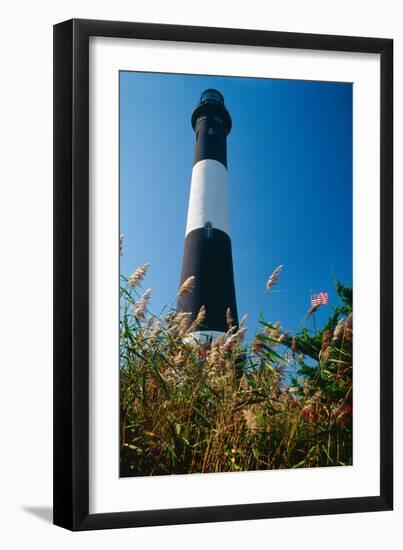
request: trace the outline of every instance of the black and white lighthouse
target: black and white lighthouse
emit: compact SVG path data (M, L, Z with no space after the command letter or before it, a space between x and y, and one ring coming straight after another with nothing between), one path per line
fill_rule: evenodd
M202 305L207 309L203 324L196 330L206 332L224 332L228 330L227 311L229 307L234 326L238 323L230 232L227 172L227 136L231 130L232 124L230 115L225 106L222 94L214 89L207 89L202 94L199 103L194 110L191 119L192 126L195 132L195 151L192 174L185 239L184 253L180 284L193 275L195 279L195 286L192 292L181 296L178 305L180 311L191 312L194 320Z

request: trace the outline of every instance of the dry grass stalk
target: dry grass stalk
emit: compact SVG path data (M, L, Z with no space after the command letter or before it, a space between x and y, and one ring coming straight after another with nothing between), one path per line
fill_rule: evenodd
M242 327L245 323L248 317L248 316L246 313L241 319L239 323L239 327Z
M150 334L150 338L154 339L155 338L158 336L161 330L161 321L158 319L155 323Z
M322 336L322 345L321 350L319 354L320 361L324 364L328 364L327 363L329 359L331 350L330 343L332 336L332 331L328 329L329 330L325 330Z
M321 351L323 351L327 349L329 347L332 334L331 330L328 329L324 331L322 337L322 344Z
M254 339L252 343L252 351L258 354L264 349L263 347L265 342L264 341L259 334L258 334Z
M189 334L190 333L194 331L199 327L201 326L205 318L206 314L206 310L204 305L202 305L198 313L196 318L190 326L188 330Z
M142 281L143 280L150 265L149 263L146 263L136 269L129 278L128 283L131 288L134 288L138 286Z
M234 323L234 319L232 317L231 311L229 307L228 307L226 311L226 321L228 328L230 328L232 327Z
M272 341L267 344L271 347L275 346L275 342L273 341L278 341L280 337L282 332L282 328L280 322L276 322L274 325L265 327L264 331L267 335Z
M345 325L345 339L351 342L352 341L353 323L353 313L351 312L347 318Z
M266 284L266 292L268 292L276 283L280 275L283 265L279 265L272 273L268 279L267 283Z
M179 326L175 324L174 324L168 328L167 331L166 331L169 336L174 339L178 337L179 336L180 330Z
M189 312L181 312L175 320L181 332L185 333L188 332L190 325L191 327L192 319L192 314Z
M137 320L141 320L145 315L148 303L151 296L151 289L147 289L144 293L140 300L135 304L134 311L134 316Z
M292 338L291 347L293 359L295 359L297 351L297 339L294 337Z
M183 365L185 358L182 352L182 350L180 350L174 357L173 361L176 368L177 368Z
M344 319L340 319L337 324L334 331L332 340L333 342L337 342L341 340L344 330L345 323Z
M196 276L192 275L185 280L180 287L178 294L179 297L183 295L184 294L192 292L195 286L195 277Z
M320 352L320 358L321 362L325 365L328 363L330 356L331 348L329 347L324 350Z
M311 306L308 310L307 315L310 316L317 311L320 305L321 304L319 304Z
M247 329L245 328L240 328L240 329L229 337L226 341L223 347L223 351L227 353L231 352L239 345L243 338L245 334Z
M247 428L252 434L256 434L258 432L259 428L259 423L254 410L254 409L253 405L252 407L248 407L243 409L242 411L243 415Z
M194 321L190 323L190 314L172 309L158 319L147 312L150 293L148 289L133 307L130 294L122 293L124 303L121 336L121 460L124 475L156 475L204 472L245 471L267 469L339 465L350 463L351 455L351 367L344 369L331 360L321 374L330 384L319 384L316 377L309 380L304 379L304 357L297 345L304 349L304 337L299 334L293 338L282 330L280 323L268 326L255 336L253 343L240 344L246 331L243 317L239 329L232 325L226 333L205 342L188 335L202 325L206 315L205 307L201 307ZM326 361L326 353L334 352L332 336L340 336L336 326L335 333L324 334L322 340L322 355L318 362ZM296 359L295 369L301 378L290 389L286 370L291 353ZM281 348L275 353L268 346L268 333L272 340L271 347L277 346L280 339L290 350L289 354ZM348 335L352 336L352 315L344 326L344 343ZM136 309L141 322L133 322L132 307ZM350 353L351 345L343 344L343 363L345 355ZM315 359L307 347L307 366ZM253 353L261 341L265 342L258 354ZM243 369L239 379L236 369L240 363Z

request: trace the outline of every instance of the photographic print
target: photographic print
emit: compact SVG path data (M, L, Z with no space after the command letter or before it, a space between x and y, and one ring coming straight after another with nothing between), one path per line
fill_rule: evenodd
M54 26L54 524L73 530L86 530L393 510L393 182L393 39L75 19Z
M352 83L123 71L119 72L120 240L120 473L121 477L216 473L299 468L338 467L352 465L353 296Z

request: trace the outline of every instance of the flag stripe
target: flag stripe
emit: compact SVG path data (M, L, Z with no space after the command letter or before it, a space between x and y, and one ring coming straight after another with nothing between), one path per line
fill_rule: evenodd
M328 292L317 292L319 293L311 294L311 306L313 307L321 305L326 305L328 302Z

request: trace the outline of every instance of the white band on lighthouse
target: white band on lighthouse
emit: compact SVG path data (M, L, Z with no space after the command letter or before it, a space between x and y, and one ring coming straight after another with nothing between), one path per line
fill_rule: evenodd
M224 165L219 161L210 159L205 159L196 163L193 168L192 173L186 231L187 236L191 231L204 227L206 223L210 222L213 228L223 231L230 236L228 197L227 170Z

